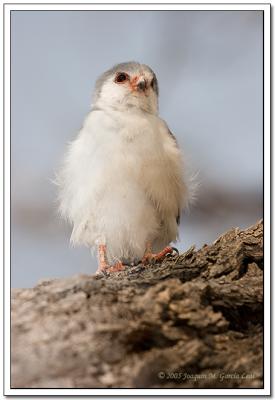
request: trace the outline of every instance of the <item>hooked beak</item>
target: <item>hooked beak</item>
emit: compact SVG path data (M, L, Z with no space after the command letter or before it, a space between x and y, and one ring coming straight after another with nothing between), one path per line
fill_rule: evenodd
M142 76L136 76L130 81L130 85L133 91L144 92L145 92L146 88L147 88L147 84L146 79Z

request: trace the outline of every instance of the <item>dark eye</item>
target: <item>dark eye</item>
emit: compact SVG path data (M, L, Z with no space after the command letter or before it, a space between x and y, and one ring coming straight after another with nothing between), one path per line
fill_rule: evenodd
M115 79L116 84L117 83L121 83L125 82L128 78L128 75L125 73L118 73Z

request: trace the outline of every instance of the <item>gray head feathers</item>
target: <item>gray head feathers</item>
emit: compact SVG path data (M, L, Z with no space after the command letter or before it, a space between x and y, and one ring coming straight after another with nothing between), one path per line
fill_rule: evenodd
M153 80L152 87L158 97L159 92L158 83L156 76L153 70L148 66L147 65L132 61L133 62L128 62L120 63L115 65L110 69L104 72L97 80L95 86L94 96L94 100L96 101L100 95L101 90L104 83L107 80L114 75L119 72L125 72L129 74L137 72L147 71L152 74Z

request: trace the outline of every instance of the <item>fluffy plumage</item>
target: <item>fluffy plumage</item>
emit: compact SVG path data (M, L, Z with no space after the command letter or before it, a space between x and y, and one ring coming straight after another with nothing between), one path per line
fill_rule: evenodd
M76 138L69 145L61 168L58 175L60 213L73 225L71 240L73 244L86 245L92 249L101 244L106 244L108 261L112 263L120 260L130 262L142 258L146 248L146 243L151 242L155 252L177 239L179 213L187 203L188 195L183 173L182 157L174 137L163 120L158 115L158 84L155 74L148 66L131 62L117 65L102 75L97 81L95 89L93 106Z

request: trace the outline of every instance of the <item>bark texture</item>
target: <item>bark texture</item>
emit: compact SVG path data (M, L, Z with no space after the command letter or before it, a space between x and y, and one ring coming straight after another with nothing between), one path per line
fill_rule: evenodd
M182 255L167 258L160 264L130 267L125 271L102 277L80 275L66 279L47 280L30 289L16 289L12 291L12 367L11 376L12 388L212 388L261 388L263 378L263 343L262 339L263 311L263 227L261 221L246 230L232 229L218 239L211 245L206 245L197 251L192 247Z

